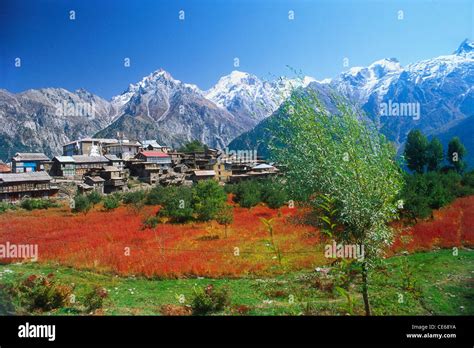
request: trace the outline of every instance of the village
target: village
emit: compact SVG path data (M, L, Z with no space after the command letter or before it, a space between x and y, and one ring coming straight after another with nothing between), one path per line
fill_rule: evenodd
M53 197L67 199L79 194L95 191L101 194L107 194L132 190L136 187L144 188L156 185L183 185L190 186L201 180L215 180L223 185L253 178L260 178L278 175L280 171L275 165L257 157L256 151L233 151L212 149L205 147L203 151L180 151L161 145L155 140L128 140L122 137L118 139L86 138L69 142L63 145L63 154L50 158L43 153L16 153L8 164L0 161L0 202L16 203L25 198L48 198Z

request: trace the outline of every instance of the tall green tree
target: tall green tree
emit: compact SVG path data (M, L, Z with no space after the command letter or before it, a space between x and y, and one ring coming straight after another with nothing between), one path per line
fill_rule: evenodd
M458 137L453 137L450 141L448 145L447 159L449 163L453 166L458 173L462 173L466 167L466 163L463 160L467 152L465 147L462 143Z
M408 135L405 147L404 155L408 168L412 171L420 173L424 173L424 168L427 163L427 155L428 141L426 137L418 130L411 130Z
M398 215L396 200L402 185L401 169L394 159L396 154L394 147L379 133L374 125L363 121L358 111L344 102L337 101L338 112L331 114L320 101L316 93L311 91L303 94L295 92L283 106L288 116L283 118L271 128L276 143L270 145L276 160L287 168L285 172L290 198L302 202L310 202L313 197L322 194L332 198L337 209L334 217L337 223L342 227L334 237L340 243L364 245L364 257L361 261L362 271L362 291L366 315L371 314L368 286L370 269L382 255L392 238L392 231L388 223Z
M197 218L202 221L208 221L215 218L217 214L223 207L226 201L226 194L222 186L221 186L214 180L205 180L197 183L193 189L193 203L194 209L197 214Z
M440 169L442 163L444 158L443 149L443 147L441 143L438 139L434 137L430 142L428 145L426 154L427 166L427 170L430 171L435 171L439 169Z

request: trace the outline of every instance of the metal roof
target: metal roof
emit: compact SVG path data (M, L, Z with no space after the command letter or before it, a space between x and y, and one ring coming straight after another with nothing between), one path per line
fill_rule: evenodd
M194 173L194 175L199 176L215 176L215 174L216 174L214 170L195 170Z
M263 164L259 164L253 167L252 169L274 169L275 167L268 164L262 163Z
M74 163L75 161L73 157L71 156L56 156L52 159L54 160L55 158L58 162L65 163Z
M115 155L111 154L107 154L103 156L109 160L112 161L122 161L124 160Z
M139 152L137 155L141 154L146 157L171 157L167 154L159 151L141 151L143 152Z
M120 172L120 169L114 166L103 166L103 170L107 172Z
M34 181L51 181L51 178L47 172L41 171L39 172L14 173L10 173L0 174L0 182L7 183L23 182Z
M97 176L87 176L86 175L85 180L89 180L93 182L103 182L106 180L102 178Z
M144 140L139 142L145 147L150 145L155 148L161 148L162 146L155 140Z
M16 153L14 157L13 156L13 160L18 161L38 161L40 160L47 161L51 160L43 153Z
M90 138L85 138L78 140L71 141L63 145L64 146L75 144L75 143L88 142L94 141L95 142L106 143L111 144L116 143L119 141L116 139L98 138L92 138L88 137Z
M73 155L72 157L76 163L108 163L110 162L106 157L102 156L97 156L79 155Z

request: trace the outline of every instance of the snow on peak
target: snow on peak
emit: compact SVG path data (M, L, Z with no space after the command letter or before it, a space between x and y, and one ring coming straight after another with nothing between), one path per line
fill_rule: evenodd
M456 55L472 55L474 51L474 41L467 39L465 39L454 53Z
M284 76L279 77L273 81L263 81L254 75L244 72L234 70L228 75L221 77L215 86L214 86L205 93L206 98L212 101L222 107L227 108L238 100L250 102L261 102L266 105L270 105L270 110L274 111L280 104L291 92L294 88L303 87L316 80L308 76L296 79L292 79Z
M369 69L374 71L376 75L381 76L383 76L390 73L399 72L403 70L398 60L394 58L386 58L374 62L368 67Z

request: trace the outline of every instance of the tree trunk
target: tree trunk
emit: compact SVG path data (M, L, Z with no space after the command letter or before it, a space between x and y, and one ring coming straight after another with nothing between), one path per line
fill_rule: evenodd
M363 280L362 289L363 297L366 315L367 316L371 316L370 307L368 292L368 272L367 263L365 260L362 264L362 282Z

